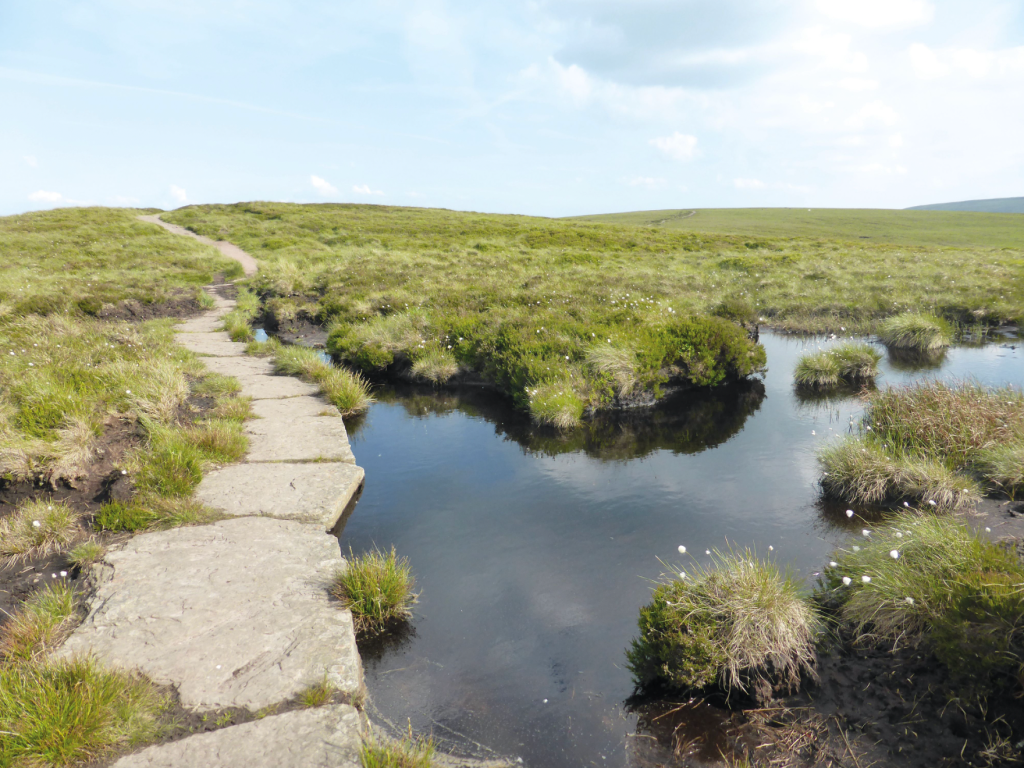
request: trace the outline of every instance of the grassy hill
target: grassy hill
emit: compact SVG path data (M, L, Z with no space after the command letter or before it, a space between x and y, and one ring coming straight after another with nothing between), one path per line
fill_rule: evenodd
M1005 213L1019 214L1024 213L1024 197L1014 197L964 201L947 203L914 206L907 209L913 211L955 211L966 212Z
M585 222L648 227L685 232L779 238L821 238L831 240L923 246L982 247L1024 249L1024 217L1017 218L993 213L943 212L911 210L771 208L743 209L693 209L646 211L575 217L566 220Z

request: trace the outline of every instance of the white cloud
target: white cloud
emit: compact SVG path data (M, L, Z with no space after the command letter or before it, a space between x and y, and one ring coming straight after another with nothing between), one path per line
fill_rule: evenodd
M37 167L37 161L36 156L28 155L23 157L26 164L33 168Z
M901 28L926 24L933 20L935 8L929 0L817 0L816 5L821 12L830 18L872 29Z
M135 197L115 195L111 200L116 204L122 206L131 206L139 204L140 200Z
M64 199L61 193L43 190L39 190L28 195L28 200L35 202L45 202L56 203L60 202Z
M323 196L328 196L337 195L338 191L336 187L324 179L315 175L310 175L310 181L313 187Z
M767 185L763 182L757 179L749 178L735 178L733 184L738 189L764 189Z
M184 204L188 202L186 190L176 185L171 185L169 190L172 197L178 202Z
M667 183L666 179L658 177L647 177L639 176L630 179L626 182L630 186L641 186L650 189L659 189L665 186Z
M982 79L997 77L1008 77L1016 79L1024 75L1024 46L992 51L967 48L959 48L933 49L921 43L915 43L909 47L908 52L913 70L917 76L923 79L933 79L953 74L964 74L971 78Z
M920 43L911 44L908 52L913 70L920 77L924 79L931 79L943 76L949 72L949 68L940 61L938 55L925 45Z
M649 143L676 160L685 161L694 157L698 140L695 136L675 132L670 136L653 138Z
M379 190L372 190L369 185L353 185L352 189L355 193L363 195L384 195L384 192Z
M859 92L875 90L879 87L879 82L875 80L863 78L849 77L841 80L839 84L843 89L854 92Z
M872 124L881 124L885 126L891 126L899 122L899 114L891 107L879 100L865 105L848 119L847 123L852 127L859 129Z
M888 145L893 148L898 148L904 146L904 140L902 134L898 133L891 135L888 140Z
M819 26L801 30L793 45L795 50L819 60L817 65L851 73L862 73L867 71L869 67L867 56L862 52L852 50L852 37L847 34L830 33Z

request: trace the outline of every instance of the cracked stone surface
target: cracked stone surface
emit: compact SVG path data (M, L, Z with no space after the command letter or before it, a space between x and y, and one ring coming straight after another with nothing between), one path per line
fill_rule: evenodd
M347 705L333 705L307 710L298 710L211 732L199 734L168 744L153 746L118 760L113 768L196 768L209 766L219 768L360 768L359 747L361 740L360 718L356 710Z
M321 397L297 397L284 400L261 400L252 402L252 410L255 416L265 419L301 417L318 417L341 418L341 414L336 407Z
M273 364L269 359L244 356L240 357L231 356L222 358L212 357L202 360L203 364L210 370L219 374L238 377L259 375L268 376L273 375Z
M251 516L264 516L318 524L325 530L333 529L349 502L358 490L364 479L364 469L347 463L280 463L261 465L257 468L244 464L230 465L206 474L196 492L196 498L204 504L232 517Z
M249 438L249 450L244 460L248 462L310 461L316 460L337 461L355 464L355 459L348 441L346 429L343 420L334 417L308 416L284 417L279 416L246 421L244 429Z
M222 321L218 315L211 312L186 320L174 328L176 333L210 333L218 331L222 328Z
M105 664L139 670L157 683L175 685L184 706L199 711L238 706L252 711L289 699L326 677L339 692L352 697L363 691L362 674L351 615L328 596L328 585L335 571L344 565L337 540L316 527L264 517L246 517L204 526L182 528L139 535L105 556L96 593L90 600L88 617L62 647L60 654L93 653Z

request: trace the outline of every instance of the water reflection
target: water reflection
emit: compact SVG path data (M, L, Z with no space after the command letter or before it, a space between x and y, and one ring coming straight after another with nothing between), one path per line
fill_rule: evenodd
M380 402L398 403L410 417L418 418L459 413L492 423L496 434L521 446L525 453L546 456L580 453L604 461L624 461L646 457L658 451L667 451L674 454L695 454L722 445L742 430L748 418L758 411L766 396L762 381L752 380L713 390L693 390L672 394L653 408L599 413L587 419L580 428L565 432L535 424L525 415L515 410L507 399L479 387L440 392L416 385L388 385L375 393ZM349 431L358 434L362 421Z
M887 348L887 361L894 370L906 372L922 372L940 369L947 357L947 349L929 350Z

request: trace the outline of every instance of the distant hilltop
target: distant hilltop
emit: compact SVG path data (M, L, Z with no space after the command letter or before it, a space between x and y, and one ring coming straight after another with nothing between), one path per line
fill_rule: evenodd
M1024 197L1015 197L1011 198L1001 198L955 202L925 205L910 207L905 210L957 211L996 213L1024 213Z

